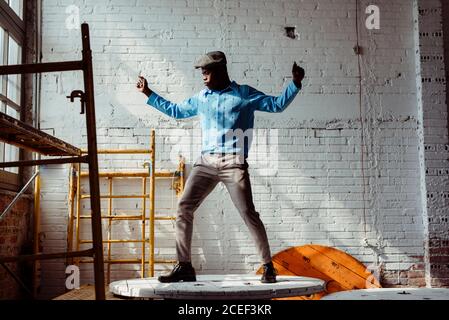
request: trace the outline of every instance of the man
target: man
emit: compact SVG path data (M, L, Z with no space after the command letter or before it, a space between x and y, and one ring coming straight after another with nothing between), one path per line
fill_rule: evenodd
M195 271L191 263L191 244L194 212L219 182L223 182L256 243L257 251L262 257L264 273L261 280L263 284L276 282L276 271L272 263L270 249L265 228L254 206L246 159L248 155L253 128L255 111L282 112L293 100L301 88L301 83L304 77L304 70L294 63L292 71L293 79L278 97L268 96L247 85L240 85L230 80L227 70L227 62L224 52L214 51L203 55L196 64L195 68L201 68L205 89L183 103L177 104L166 100L151 90L145 78L139 77L137 88L148 97L147 104L172 117L178 119L200 116L202 127L202 153L196 162L186 183L183 195L179 201L176 222L176 249L178 263L170 274L157 278L162 282L196 281ZM248 143L244 144L247 137Z

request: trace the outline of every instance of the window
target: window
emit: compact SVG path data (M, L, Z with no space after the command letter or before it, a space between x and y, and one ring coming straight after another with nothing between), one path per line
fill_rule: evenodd
M0 111L20 120L21 90L21 75L9 75L2 77L0 93L1 100ZM0 51L1 55L1 65L20 64L21 62L21 46L9 35L7 31L0 27L0 44L2 48ZM4 162L11 161L15 161L19 160L19 148L4 143L0 143L0 161ZM6 171L18 174L18 168L6 168L5 171Z
M20 18L21 19L23 20L23 0L4 0Z
M25 35L23 20L23 0L0 0L0 65L20 64L23 62L22 55L22 48ZM0 112L20 120L21 116L22 94L22 75L9 75L7 76L0 76ZM5 188L15 190L19 185L19 168L12 168L0 169L0 188ZM19 148L6 143L0 142L0 162L18 161L20 156Z

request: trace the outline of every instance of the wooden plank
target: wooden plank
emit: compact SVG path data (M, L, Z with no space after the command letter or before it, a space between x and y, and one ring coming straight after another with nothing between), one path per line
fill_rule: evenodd
M81 24L82 42L82 54L85 67L83 71L86 112L85 111L86 118L89 165L90 176L89 177L89 188L91 196L90 201L92 214L91 225L94 254L94 266L95 294L97 300L105 300L105 285L102 234L102 225L100 195L98 159L97 148L97 140L95 110L94 85L92 61L92 53L90 45L89 27L87 23Z
M84 156L80 157L76 157L52 159L37 160L33 160L9 162L0 163L0 168L15 167L33 166L40 165L58 164L75 163L83 163L87 162L86 158L87 157Z
M75 257L82 257L93 256L94 252L93 249L88 249L88 250L68 252L58 253L38 254L28 255L24 255L12 257L4 257L0 256L0 262L4 263L11 262L24 261L47 260Z
M326 250L323 247L315 245L308 245L290 249L279 254L274 260L283 265L288 265L288 269L296 273L300 272L310 274L326 280L335 280L342 286L348 290L358 288L366 288L366 282L371 273L367 272L365 266L350 256L333 248L327 248L326 254L321 253ZM346 259L341 259L342 254L347 255Z
M136 264L141 263L142 259L110 259L112 260L105 259L104 262L110 264ZM179 261L175 260L170 260L166 259L168 260L155 260L154 263L157 264L175 264ZM93 263L93 259L88 259L86 260L80 260L79 263ZM145 264L149 262L149 260L145 260Z
M358 275L364 283L359 285L362 289L368 284L365 283L372 274L364 265L359 262L355 262L353 257L349 255L344 252L323 246L315 245L313 246L307 246L312 250L318 251L322 255L333 261L339 265L343 266L342 272L350 272L354 273L355 279ZM379 282L375 277L371 277L370 283L371 283L373 288L375 287L379 288L381 286Z
M77 156L81 155L81 150L65 142L46 133L36 129L33 127L4 113L0 112L0 140L10 144L48 156Z
M301 247L301 250L297 249L293 249L298 255L302 256L302 265L306 265L313 269L326 275L330 279L336 280L338 282L345 288L349 290L359 288L365 288L366 277L362 277L358 272L354 272L354 270L360 270L360 268L367 269L353 258L346 261L346 265L340 263L334 258L336 253L334 253L335 249L331 248L328 248L327 255L323 255L320 251L309 245L305 246Z
M119 220L141 220L141 216L128 216L122 215L124 216L117 216L110 215L106 216L102 216L102 219ZM87 216L81 216L78 218L83 219L89 219L93 218L89 215L85 215Z
M314 295L310 297L297 297L294 299L319 299L326 294L336 292L349 290L381 287L379 282L363 264L351 256L342 251L338 250L334 248L317 245L305 245L284 250L273 256L273 262L279 274L284 275L291 275L306 276L321 279L326 281L326 292ZM263 273L262 267L257 273Z
M152 152L151 150L147 149L99 149L98 152L98 154L151 154ZM82 150L83 153L87 153L87 150L83 149Z
M99 177L103 178L107 177L114 178L140 178L149 177L149 173L147 169L146 171L124 172L101 172L99 173ZM158 171L160 172L155 172L155 178L173 178L173 176L177 173L173 171ZM82 172L80 177L87 177L89 176L89 172Z
M148 196L146 195L107 195L103 195L98 198L103 199L129 199L140 198L140 199L144 198L148 198ZM89 199L92 197L89 195L83 195L82 194L81 199Z
M112 239L110 240L104 240L101 242L106 243L141 243L147 241L144 239ZM92 240L80 240L81 245L82 244L86 244L91 243L94 241Z
M0 66L0 75L18 74L37 73L55 72L83 70L84 66L82 61L68 61L66 62L43 63L35 64L26 64L14 65Z
M0 101L6 103L11 107L13 107L16 111L20 112L21 110L21 106L13 101L11 100L7 97L1 94L0 95Z

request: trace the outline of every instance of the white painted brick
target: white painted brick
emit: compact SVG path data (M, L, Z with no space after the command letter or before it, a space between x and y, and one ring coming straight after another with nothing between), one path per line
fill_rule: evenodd
M367 88L376 95L386 97L391 94L396 99L382 101L382 114L376 109L380 104L377 100L363 110L374 123L364 123L366 201L362 202L361 141L358 102L357 62L352 50L356 37L353 25L353 4L325 0L309 1L291 1L131 0L106 0L64 1L60 0L43 2L43 42L44 61L78 59L80 52L79 35L65 28L66 6L74 4L80 7L81 19L90 22L93 49L99 148L148 148L150 128L157 128L157 168L175 168L170 158L172 151L180 146L192 156L187 165L192 165L200 150L199 122L171 120L147 106L134 90L134 78L140 71L148 77L151 88L178 103L201 89L199 77L191 65L204 51L222 49L229 55L231 76L239 83L247 83L269 94L278 95L286 77L290 77L291 62L295 60L305 65L307 76L303 91L282 115L255 113L259 137L269 128L278 129L278 139L269 152L278 154L275 175L262 174L267 164L256 161L267 153L253 148L249 160L255 205L266 224L274 253L290 246L314 242L343 247L368 261L374 253L361 247L364 205L368 214L367 229L377 231L391 241L384 254L397 252L403 263L410 263L412 255L421 254L423 234L421 220L417 120L412 5L409 1L378 1L382 11L382 34L370 33L376 43L376 49L368 43L363 68L365 73L374 72L377 79L367 79ZM245 273L256 268L258 258L248 232L225 190L217 188L196 212L193 258L203 273L234 270ZM63 166L42 167L43 185L42 207L47 248L64 248L67 212L68 169ZM43 77L43 101L47 101L42 116L42 124L85 147L83 118L75 123L68 112L57 114L69 90L60 93L54 75ZM432 100L443 92L444 86L433 83L425 86L427 103L435 103L425 112L425 144L448 144L446 122L447 112L444 99ZM141 170L146 156L99 157L102 170ZM174 258L173 224L160 222L157 229L165 234L159 241L158 255ZM63 263L45 262L44 283L46 292L64 291L63 282L53 281L51 275L54 270L63 270ZM167 184L158 183L158 213L176 212L176 207ZM427 168L445 169L447 155L441 151L425 154ZM120 236L137 236L140 228L132 223L115 228ZM141 209L141 201L113 201L118 210ZM136 276L131 266L117 266L113 274L119 278ZM300 40L290 40L283 35L285 25L297 25ZM424 76L440 74L441 68L432 65L423 67ZM116 191L137 192L141 185L123 184ZM135 252L126 246L117 248L121 255ZM423 39L423 49L441 44ZM82 274L86 280L91 279L91 270ZM218 250L223 250L223 255L210 255ZM69 83L74 75L70 75L63 81ZM163 266L157 266L157 271L168 270ZM376 241L377 233L369 236ZM82 84L79 74L75 80ZM101 201L104 209L108 201Z

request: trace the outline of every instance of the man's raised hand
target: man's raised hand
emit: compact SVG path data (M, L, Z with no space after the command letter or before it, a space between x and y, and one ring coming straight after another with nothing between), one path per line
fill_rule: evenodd
M136 86L139 92L141 92L148 96L150 96L152 92L149 88L148 85L147 80L143 77L141 76L140 75L137 83Z
M298 66L296 62L294 62L292 70L293 80L296 86L298 87L302 84L301 83L305 76L305 72L303 68L299 66Z

